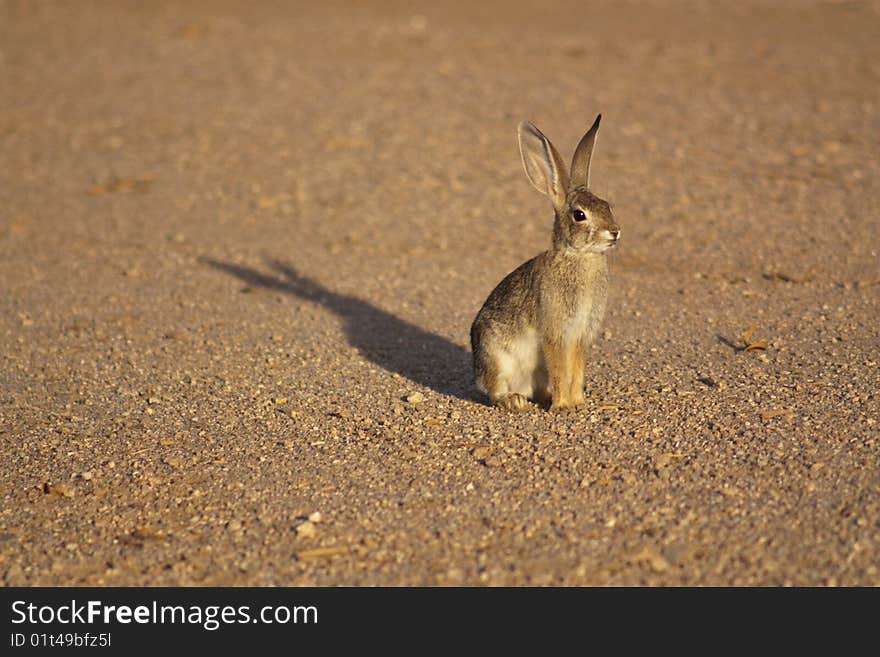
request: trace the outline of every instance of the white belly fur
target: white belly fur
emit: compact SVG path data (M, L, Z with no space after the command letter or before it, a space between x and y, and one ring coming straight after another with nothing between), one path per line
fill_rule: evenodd
M499 382L506 383L507 390L501 392L518 393L528 398L532 397L536 371L543 366L543 358L541 344L537 330L533 329L528 329L498 348L495 355L499 373Z

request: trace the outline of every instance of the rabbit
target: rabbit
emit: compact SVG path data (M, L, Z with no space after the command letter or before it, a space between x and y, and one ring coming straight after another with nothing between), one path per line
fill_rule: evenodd
M531 184L551 199L555 213L551 248L521 265L502 280L489 295L472 324L471 341L476 384L494 406L513 411L526 410L530 400L554 410L573 408L584 403L584 373L587 349L595 339L606 309L609 283L607 252L617 245L621 232L608 203L589 190L591 159L601 118L600 114L576 147L569 174L552 143L530 122L524 121L518 125L518 140L523 167Z

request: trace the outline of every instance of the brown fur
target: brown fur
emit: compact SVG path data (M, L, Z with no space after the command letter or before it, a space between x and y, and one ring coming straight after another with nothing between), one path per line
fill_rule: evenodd
M555 213L551 248L525 263L503 279L488 297L470 329L476 382L494 405L511 410L524 410L528 399L559 409L574 407L584 403L583 380L587 349L594 340L605 311L608 288L607 250L616 244L620 232L608 203L588 190L590 158L599 122L598 118L577 149L572 168L580 179L570 180L553 145L532 124L522 123L519 130L524 168L532 184L552 199ZM576 220L576 211L583 213L581 221Z

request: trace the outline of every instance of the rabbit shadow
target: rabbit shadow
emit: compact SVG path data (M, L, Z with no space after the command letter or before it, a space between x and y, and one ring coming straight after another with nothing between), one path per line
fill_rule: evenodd
M333 292L314 280L301 274L293 267L277 260L267 259L266 264L273 271L269 274L235 264L202 258L202 262L216 269L236 277L251 287L275 290L312 303L317 303L330 310L342 320L347 339L365 358L387 371L392 372L440 393L469 401L480 401L470 383L470 353L464 348L443 337L427 331L368 302L353 296Z

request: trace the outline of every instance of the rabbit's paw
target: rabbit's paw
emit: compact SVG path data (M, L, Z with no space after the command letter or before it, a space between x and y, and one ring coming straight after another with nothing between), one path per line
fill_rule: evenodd
M575 399L554 399L550 407L550 411L561 412L565 412L573 410L584 403L583 397L579 400Z
M527 410L530 404L529 403L525 396L517 393L511 393L500 397L494 401L494 405L505 410L518 412Z

